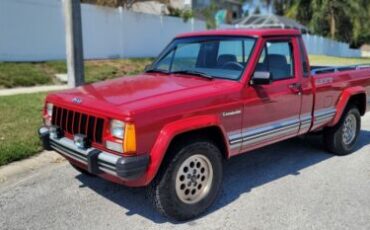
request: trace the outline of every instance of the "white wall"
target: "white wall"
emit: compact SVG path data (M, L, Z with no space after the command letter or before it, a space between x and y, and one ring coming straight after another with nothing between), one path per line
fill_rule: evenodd
M98 59L113 58L136 57L147 57L156 56L171 40L176 34L186 32L200 30L204 30L206 27L204 22L191 20L185 24L181 18L158 16L154 15L137 13L118 9L94 6L95 5L82 4L81 9L82 15L84 50L85 59ZM58 59L65 59L65 46L64 23L63 13L61 0L0 0L0 61L40 61Z
M0 60L7 61L26 61L50 59L58 59L65 58L65 48L64 27L61 7L59 1L55 0L47 0L43 1L37 0L0 0Z
M360 49L350 49L348 44L341 42L336 41L322 37L320 36L307 34L302 36L309 54L318 55L338 56L339 57L362 57Z

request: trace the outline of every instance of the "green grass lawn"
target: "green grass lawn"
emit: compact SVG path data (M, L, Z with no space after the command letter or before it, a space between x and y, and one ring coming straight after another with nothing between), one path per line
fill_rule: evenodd
M103 60L85 61L85 82L89 83L115 78L127 75L134 75L143 72L146 65L152 64L153 59L149 58L135 58L133 59L127 59L107 60Z
M66 73L67 71L65 61L49 61L51 62L27 63L20 63L0 62L0 88L6 88L23 87L39 85L62 84L55 78L55 74L60 73ZM131 75L139 73L143 71L146 65L150 64L154 60L150 58L134 58L132 59L102 60L93 60L85 61L85 80L89 83L114 78L125 75Z
M0 63L0 88L12 88L18 86L25 86L44 85L53 83L53 78L50 74L45 71L43 64L23 63Z
M0 97L0 166L5 164L31 156L41 151L42 150L38 136L37 129L42 125L42 108L44 103L45 93L41 93L37 94L27 94L11 96L6 96Z

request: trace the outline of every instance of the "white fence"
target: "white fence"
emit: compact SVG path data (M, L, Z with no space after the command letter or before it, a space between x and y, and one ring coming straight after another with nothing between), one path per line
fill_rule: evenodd
M84 4L81 5L82 16L83 37L84 45L84 55L86 59L124 58L125 57L149 57L156 56L175 35L184 32L203 30L206 28L205 23L197 20L191 20L186 23L180 18L151 15L138 13L122 10L121 8L115 9ZM58 59L66 59L63 10L61 0L0 0L0 61L38 61Z
M329 39L320 36L314 35L306 34L302 36L309 54L318 55L338 56L339 57L361 57L362 55L360 49L351 49L347 43L340 42Z

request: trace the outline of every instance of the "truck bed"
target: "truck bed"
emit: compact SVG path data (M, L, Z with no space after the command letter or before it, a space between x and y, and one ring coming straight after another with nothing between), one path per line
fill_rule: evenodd
M367 109L369 109L370 97L370 64L360 64L362 65L340 66L333 67L325 66L311 66L311 73L315 83L316 92L313 115L314 115L314 123L312 129L313 130L319 129L328 124L333 118L336 113L337 105L343 92L346 88L360 86L365 86L367 97L366 99L368 104Z

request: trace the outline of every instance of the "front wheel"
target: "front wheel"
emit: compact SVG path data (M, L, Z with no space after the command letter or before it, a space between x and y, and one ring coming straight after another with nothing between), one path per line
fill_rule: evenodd
M202 213L214 202L221 187L223 170L222 163L222 156L220 151L212 142L206 141L199 141L182 145L175 149L173 153L173 157L166 163L152 183L150 190L151 198L156 208L163 214L168 217L178 220L187 220L196 217Z
M324 132L324 141L326 146L328 150L336 155L346 155L354 151L355 144L359 135L361 127L361 116L359 111L357 107L350 107L344 112L343 116L337 125L331 128L327 128Z

